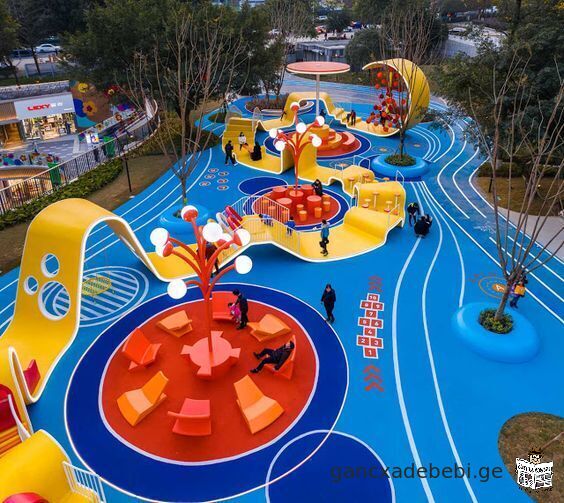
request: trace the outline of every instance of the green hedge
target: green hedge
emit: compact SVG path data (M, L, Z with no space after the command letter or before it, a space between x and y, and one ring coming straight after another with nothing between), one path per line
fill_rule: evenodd
M402 157L398 154L394 154L390 155L385 158L386 163L396 166L402 167L415 165L416 161L413 157L409 155L404 153Z
M30 220L44 208L57 201L69 198L84 198L99 189L116 179L122 170L122 164L120 159L115 159L93 169L68 185L64 186L50 194L37 198L18 208L8 211L0 216L0 230L10 226Z
M496 309L485 309L480 312L479 319L479 323L486 329L491 332L498 334L507 334L512 330L513 326L513 318L507 314L503 314L501 320L495 320Z

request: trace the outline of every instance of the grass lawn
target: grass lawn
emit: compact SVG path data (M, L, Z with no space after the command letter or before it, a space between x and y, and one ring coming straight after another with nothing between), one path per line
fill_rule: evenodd
M541 413L526 413L515 416L505 423L500 432L498 443L499 451L508 471L513 475L515 471L515 462L516 458L528 459L528 452L533 448L539 448L564 431L564 419L553 415ZM543 450L541 462L553 461L553 486L551 490L544 490L528 491L529 496L536 501L544 503L554 503L564 501L564 438L553 443Z
M522 201L525 193L526 181L521 177L514 177L511 181L511 199L509 208L514 211L520 211ZM498 177L497 181L499 204L502 208L507 208L508 198L509 183L508 179ZM477 181L484 195L491 203L493 199L492 193L488 193L490 177L478 177ZM542 178L539 191L543 196L547 195L552 179L550 178ZM531 206L531 215L537 215L541 209L543 199L540 197L536 197ZM562 206L556 204L551 215L557 215ZM543 210L542 214L544 215L547 210Z
M129 164L133 193L136 194L140 192L163 174L169 168L166 158L162 155L145 155L129 160ZM27 228L30 222L24 222L0 231L0 271L4 273L12 269L20 264ZM114 181L87 197L87 199L109 210L113 210L128 200L130 196L125 169Z

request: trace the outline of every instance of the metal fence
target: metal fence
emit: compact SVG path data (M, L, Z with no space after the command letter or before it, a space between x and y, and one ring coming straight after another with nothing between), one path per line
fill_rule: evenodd
M158 128L158 116L155 108L148 110L147 114L142 114L141 118L117 133L113 134L111 140L104 143L67 161L47 169L35 175L1 189L0 194L0 214L19 208L40 197L48 195L76 180L105 162L121 157L145 141Z

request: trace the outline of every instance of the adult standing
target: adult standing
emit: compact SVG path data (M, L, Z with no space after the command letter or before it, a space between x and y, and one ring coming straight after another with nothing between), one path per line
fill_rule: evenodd
M326 321L332 323L336 320L333 314L334 307L336 300L336 291L332 288L331 284L327 284L322 294L321 301L324 305L326 312Z
M325 219L323 219L321 224L321 228L320 235L321 239L319 243L321 248L321 253L325 256L329 255L328 254L327 245L329 242L329 236L330 232L329 225Z
M238 137L238 141L240 149L240 151L241 151L243 147L247 142L246 136L245 136L243 132L240 132L239 136Z
M225 162L226 166L230 161L233 165L235 165L235 161L233 151L233 145L230 139L225 146Z
M409 217L409 225L411 226L416 223L417 219L417 218L420 214L420 210L419 206L417 202L412 202L408 205L407 210Z
M237 289L232 292L237 298L235 303L239 308L241 312L241 322L237 329L242 329L246 327L248 322L248 302L245 296Z

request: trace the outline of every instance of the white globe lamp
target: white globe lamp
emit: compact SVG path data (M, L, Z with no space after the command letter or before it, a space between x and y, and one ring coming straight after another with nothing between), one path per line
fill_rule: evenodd
M245 246L249 244L251 240L251 236L249 232L245 229L238 229L236 232L241 242L241 246Z
M321 146L322 142L321 138L316 135L312 135L311 140L313 146L317 148Z
M325 124L325 120L323 116L317 116L316 119L316 121L319 126L320 127L324 125Z
M278 135L278 130L276 129L273 129L269 130L269 136L273 139L277 137Z
M303 134L306 130L307 128L306 124L303 122L299 122L296 126L296 130L299 134Z
M211 243L215 243L222 237L223 233L223 229L218 223L214 222L210 222L203 227L202 234L205 240Z
M252 262L251 258L245 255L241 255L235 259L235 267L236 271L240 274L246 274L250 272L252 268Z
M170 297L177 300L183 298L186 293L187 289L186 285L184 281L180 279L176 279L168 283L167 292Z
M156 228L151 232L150 236L150 240L153 245L157 248L163 248L169 239L169 234L167 230L163 228Z
M284 150L286 146L286 142L280 140L276 142L274 146L277 151L281 152Z

